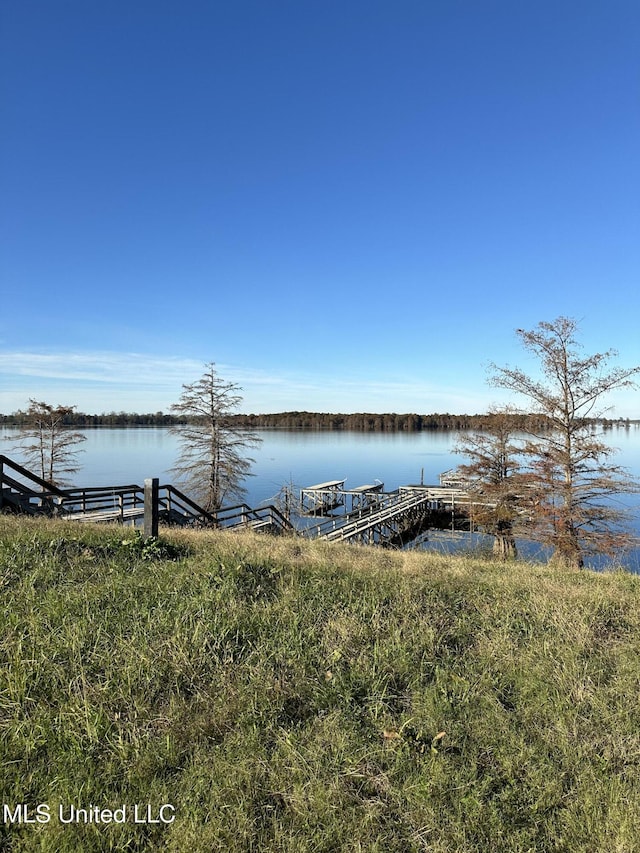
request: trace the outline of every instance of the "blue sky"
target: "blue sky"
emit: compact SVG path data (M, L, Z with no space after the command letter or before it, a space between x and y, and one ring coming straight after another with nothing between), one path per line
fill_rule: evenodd
M586 351L618 349L622 366L640 365L640 4L635 0L514 2L510 0L322 0L233 0L115 0L99 4L81 0L4 0L0 13L1 185L0 413L14 411L33 397L90 411L167 409L209 361L244 390L243 410L478 412L506 399L486 384L488 363L533 368L513 331L564 315L578 318ZM640 417L640 394L614 396L615 415Z

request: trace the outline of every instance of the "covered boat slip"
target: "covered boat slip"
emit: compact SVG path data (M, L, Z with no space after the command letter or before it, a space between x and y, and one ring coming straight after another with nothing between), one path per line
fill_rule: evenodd
M383 492L384 486L382 482L368 485L364 485L351 489L344 489L345 479L329 481L305 488L300 490L300 500L301 514L309 516L320 516L328 514L334 510L343 506L348 513L376 506Z

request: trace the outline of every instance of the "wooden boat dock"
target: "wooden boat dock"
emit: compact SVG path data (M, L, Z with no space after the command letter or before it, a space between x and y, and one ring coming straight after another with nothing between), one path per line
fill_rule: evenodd
M303 530L304 535L334 541L349 541L363 544L392 545L401 544L414 538L428 526L437 517L441 519L445 514L454 522L462 516L467 517L473 506L478 505L478 496L463 488L459 481L454 485L405 485L392 492L384 492L382 483L371 486L363 486L350 490L343 489L345 480L335 480L301 489L301 507L309 514L326 516L324 520ZM352 496L351 509L335 515L332 510L345 506L345 497ZM313 508L313 512L308 511L309 506Z

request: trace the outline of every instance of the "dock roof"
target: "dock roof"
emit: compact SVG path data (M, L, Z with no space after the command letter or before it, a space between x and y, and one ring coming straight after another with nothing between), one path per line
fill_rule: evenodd
M328 481L324 483L318 484L304 488L303 491L322 490L334 489L339 487L343 485L346 478L345 479L339 480Z

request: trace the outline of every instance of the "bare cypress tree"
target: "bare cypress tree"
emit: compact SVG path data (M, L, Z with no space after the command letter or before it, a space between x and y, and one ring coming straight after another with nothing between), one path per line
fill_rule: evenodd
M15 447L23 452L26 458L26 464L36 469L41 478L57 486L67 485L69 481L63 475L76 473L81 468L77 463L77 455L82 451L76 446L86 440L85 436L68 428L65 424L65 418L69 418L74 412L75 406L54 406L45 402L29 399L30 406L25 413L26 423L21 428L21 433Z
M202 377L194 383L184 385L179 402L171 406L172 413L186 419L186 425L173 427L170 431L178 436L181 444L181 453L173 470L185 487L208 512L216 512L225 500L232 497L241 498L246 492L241 483L250 475L251 463L255 460L245 455L248 449L259 445L261 438L249 431L232 427L229 423L229 416L233 414L242 401L241 388L236 384L224 381L218 374L213 363L208 363Z
M602 441L602 431L596 422L608 410L601 408L602 398L612 390L636 386L633 377L640 372L640 367L607 369L608 361L617 354L614 350L583 357L576 339L577 325L571 318L561 317L552 322L541 322L532 331L516 330L524 347L539 360L541 379L528 375L518 368L501 368L493 365L492 383L526 397L537 412L546 418L549 428L530 433L522 449L528 461L528 478L531 491L534 496L531 535L553 548L555 558L567 567L581 568L585 554L604 553L613 556L633 542L623 526L628 514L610 499L615 496L639 490L638 483L631 478L627 471L611 462L613 450Z
M474 519L486 533L494 537L493 553L498 559L505 560L518 556L514 535L514 526L518 518L519 493L522 487L518 482L519 464L518 460L519 448L514 442L514 418L508 411L493 410L488 416L483 431L464 435L456 445L453 451L467 457L471 461L458 467L477 503L474 507Z

